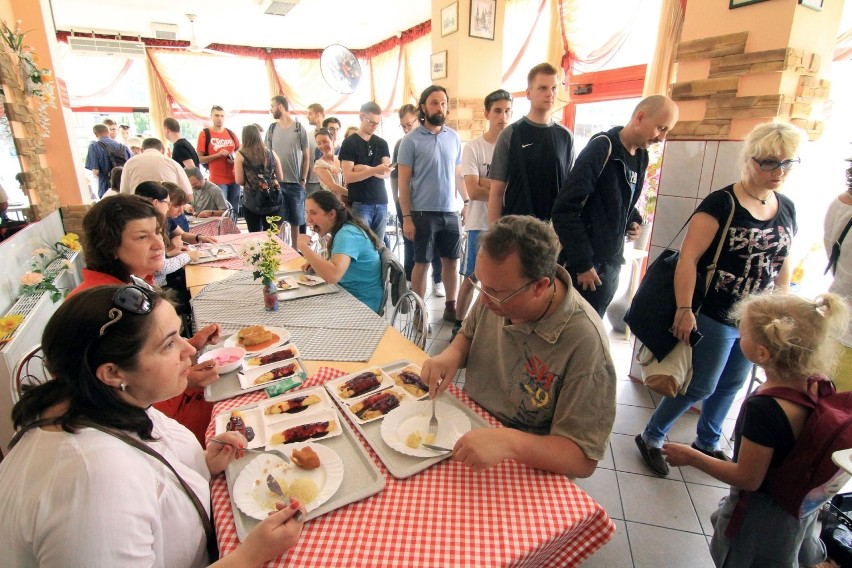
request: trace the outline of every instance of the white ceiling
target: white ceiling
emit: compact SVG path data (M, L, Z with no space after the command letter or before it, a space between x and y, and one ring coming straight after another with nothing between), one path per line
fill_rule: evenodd
M318 49L337 43L353 49L369 47L431 18L431 0L302 0L285 16L265 15L262 9L263 0L51 0L56 30L87 34L91 32L127 36L154 37L152 21L179 25L178 40L191 41L191 29L187 14L196 14L195 30L199 44L217 43L260 47Z

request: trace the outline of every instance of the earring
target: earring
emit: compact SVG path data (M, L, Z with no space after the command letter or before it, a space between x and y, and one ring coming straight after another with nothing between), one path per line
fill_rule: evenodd
M125 383L121 383L120 386L120 390L123 392L125 392L127 388L127 385Z

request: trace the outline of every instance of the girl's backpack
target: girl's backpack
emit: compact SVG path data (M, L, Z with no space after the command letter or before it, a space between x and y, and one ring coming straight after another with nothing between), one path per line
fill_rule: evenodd
M264 162L259 164L252 164L241 148L240 152L244 157L243 166L245 180L242 199L244 207L254 214L269 215L277 213L284 202L279 183L275 176L275 160L271 151L267 151Z

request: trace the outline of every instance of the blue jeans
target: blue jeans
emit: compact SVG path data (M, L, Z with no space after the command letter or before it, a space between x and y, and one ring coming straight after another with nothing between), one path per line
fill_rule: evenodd
M226 199L231 205L235 212L239 212L240 208L240 202L241 188L239 184L235 183L229 184L217 184L222 191Z
M667 433L679 417L698 401L704 401L697 427L696 445L702 449L710 451L717 449L722 433L721 427L737 393L744 383L752 364L745 357L740 349L739 330L700 314L697 319L697 326L703 337L693 350L693 378L685 394L672 398L663 398L653 414L642 435L648 447L661 447Z
M290 183L282 182L280 185L283 197L283 201L279 213L283 221L295 226L300 226L305 224L305 211L306 191L302 186L297 183Z
M387 204L368 204L360 202L351 202L351 211L358 217L362 219L378 237L379 241L384 241L385 232L387 221Z

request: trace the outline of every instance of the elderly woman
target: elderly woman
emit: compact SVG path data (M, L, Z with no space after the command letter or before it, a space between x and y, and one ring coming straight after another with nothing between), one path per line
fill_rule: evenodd
M379 312L383 291L380 275L380 257L378 252L382 245L376 236L363 221L351 213L334 193L323 190L310 195L306 201L306 214L307 224L321 237L330 236L329 249L331 258L327 260L311 249L311 236L300 234L297 241L299 250L307 261L307 266L329 283L338 283L344 288L374 311Z
M780 193L789 170L799 163L798 150L805 134L800 129L785 123L767 123L755 127L746 138L741 158L741 181L709 194L698 207L689 223L675 274L675 294L678 306L671 330L679 340L688 343L694 329L704 336L693 348L693 377L686 393L675 398L664 398L656 409L642 434L636 436L636 443L648 468L663 477L670 471L660 451L666 435L677 419L698 401L703 401L694 448L717 459L729 459L719 447L723 422L751 367L740 348L740 333L729 314L734 304L748 295L777 287L788 288L791 272L788 254L797 227L795 208L792 201ZM693 297L698 277L698 267L705 267L712 261L719 238L724 242L713 281L697 315L693 312ZM726 234L720 235L733 203L734 210L731 226Z
M178 394L185 389L194 348L179 335L180 322L172 306L159 293L134 285L94 287L69 298L47 323L41 343L53 380L27 391L13 409L12 418L19 433L13 440L13 448L0 465L0 482L5 494L0 503L0 547L6 565L53 567L131 566L184 567L206 566L216 541L204 528L210 512L210 477L223 471L232 460L240 456L247 441L238 433L228 432L215 437L222 442L203 450L188 430L151 406ZM294 501L260 523L239 548L213 566L256 566L281 554L298 541L302 526L293 517L299 505ZM161 457L144 454L146 447Z
M163 216L155 209L151 201L136 195L121 194L100 201L92 207L83 219L84 239L84 254L87 266L83 271L83 282L68 295L72 296L83 290L104 284L120 284L131 283L133 276L153 284L153 274L162 269L164 261L164 245L162 235ZM159 403L157 407L168 416L175 419L191 430L203 445L213 406L203 399L203 388L218 379L218 365L214 362L191 366L188 378L189 385L184 393ZM198 331L189 341L196 350L218 341L221 328L218 324L213 324Z

